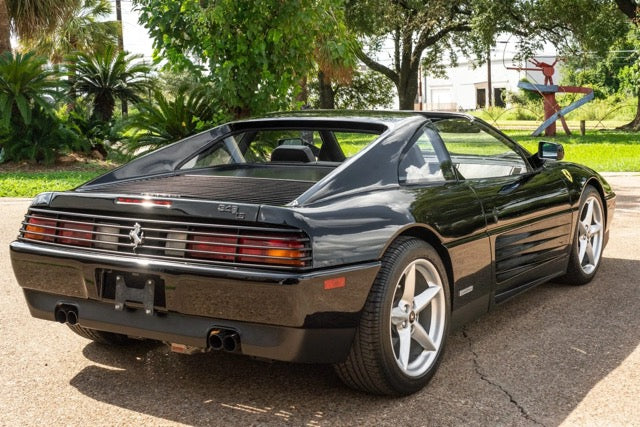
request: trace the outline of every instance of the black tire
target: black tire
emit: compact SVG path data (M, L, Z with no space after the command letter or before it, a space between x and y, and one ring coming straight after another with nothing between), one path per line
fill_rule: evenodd
M81 336L88 339L101 344L121 346L127 345L135 341L126 335L91 329L83 327L77 324L74 325L66 324L72 331Z
M442 357L449 327L450 307L449 286L444 266L435 249L423 241L413 238L401 237L389 247L382 260L382 266L373 284L363 310L350 353L346 361L334 366L337 374L345 384L355 389L375 394L390 395L407 395L420 390L427 384L436 371ZM415 278L413 292L406 285L411 275ZM425 341L425 332L429 340ZM428 277L431 284L427 284Z
M583 285L589 283L596 274L600 265L601 257L604 245L605 218L602 199L598 191L592 185L587 185L583 191L580 201L575 233L574 233L572 246L570 252L567 273L557 281L561 283L573 285ZM580 250L585 247L590 247L593 255L590 260L588 253ZM593 202L592 209L591 218L587 218L589 215L589 205ZM591 225L588 231L586 225L587 221ZM599 231L593 232L596 226L599 226Z

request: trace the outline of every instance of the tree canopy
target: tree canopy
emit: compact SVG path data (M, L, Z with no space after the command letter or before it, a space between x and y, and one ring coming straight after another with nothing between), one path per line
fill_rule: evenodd
M486 57L486 52L494 43L498 33L509 33L518 36L522 57L531 54L546 41L553 42L561 51L577 46L604 49L621 35L624 17L618 10L615 3L607 0L533 0L529 1L507 0L477 0L459 1L437 0L346 0L347 18L350 24L360 36L363 48L358 51L358 56L366 65L390 79L397 87L401 109L412 109L417 92L418 71L421 63L426 71L438 70L446 53L454 62L457 54L475 57L481 63ZM392 66L385 65L379 58L384 40L393 40Z
M52 63L61 63L67 55L75 51L94 52L104 48L108 45L115 45L119 26L118 22L104 20L112 11L111 6L108 0L73 0L68 8L52 28L29 35L21 37L20 45L23 50L29 50L49 58Z
M167 59L170 67L181 69L188 69L200 77L211 81L218 90L218 101L237 117L242 117L288 106L295 95L301 79L306 76L313 66L314 43L320 31L327 31L336 20L333 15L334 0L302 0L298 1L262 0L188 0L177 2L170 0L134 0L141 13L141 20L150 32L158 55Z

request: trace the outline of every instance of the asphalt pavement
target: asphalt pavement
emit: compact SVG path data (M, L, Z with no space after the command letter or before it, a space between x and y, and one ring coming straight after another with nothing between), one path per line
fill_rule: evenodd
M455 425L640 425L638 398L640 392L640 173L606 175L618 194L618 205L609 242L596 280L581 288L548 283L523 294L451 335L443 362L429 386L415 395L399 399L370 396L344 388L329 366L265 362L219 352L189 356L171 353L166 346L143 342L128 348L106 348L75 335L63 325L31 318L11 269L8 245L15 237L29 201L0 198L0 425L223 425Z

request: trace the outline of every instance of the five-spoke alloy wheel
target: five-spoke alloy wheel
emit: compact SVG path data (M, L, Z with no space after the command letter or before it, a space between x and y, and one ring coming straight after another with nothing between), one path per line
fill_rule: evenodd
M445 268L436 250L424 241L409 237L401 237L391 244L382 260L382 265L371 290L363 311L351 351L346 361L336 366L336 371L343 381L351 387L372 393L394 395L406 395L417 391L426 385L434 374L441 359L448 331L450 312L450 290Z
M605 216L601 196L594 187L587 185L584 190L581 198L575 234L566 275L561 278L562 282L575 285L585 284L591 281L598 269L604 244L605 232Z
M408 376L418 377L428 370L434 363L445 332L446 303L441 278L434 264L425 259L417 259L409 264L405 269L396 287L391 314L391 341L396 361L401 370Z

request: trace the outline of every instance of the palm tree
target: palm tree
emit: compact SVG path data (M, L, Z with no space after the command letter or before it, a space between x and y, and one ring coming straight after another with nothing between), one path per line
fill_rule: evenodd
M45 68L46 59L38 57L31 53L22 54L18 53L4 52L0 57L0 128L30 126L34 109L40 109L46 113L53 113L53 101L58 95L58 82L56 78L57 74L53 71Z
M0 0L0 52L10 50L11 30L20 38L29 38L39 33L53 30L63 17L65 17L69 8L72 7L76 0Z
M137 102L141 100L141 95L148 86L148 74L151 68L143 62L139 61L142 55L128 54L122 51L118 51L111 45L93 55L85 52L77 53L69 63L69 72L74 78L73 89L79 94L88 96L93 101L93 117L104 122L110 121L113 115L116 100Z
M196 86L195 88L179 87L173 99L168 99L166 95L160 91L155 91L152 102L143 102L138 105L139 113L132 118L129 124L130 129L134 130L136 134L129 142L128 147L131 152L137 152L142 149L146 150L155 149L194 134L201 130L204 126L211 125L214 118L214 111L212 107L210 93L205 86Z
M115 44L118 32L118 23L114 21L102 21L98 19L107 17L111 12L111 7L108 0L73 0L73 6L68 9L65 17L61 19L53 31L43 33L31 38L24 37L19 41L22 47L48 57L51 62L55 64L62 62L65 57L72 52L79 51L91 53L106 46Z
M53 70L46 68L46 59L35 56L32 52L24 54L6 51L0 55L0 149L5 161L27 159L41 161L52 161L59 149L78 140L78 135L63 126L55 115L55 101L58 96L59 75Z

